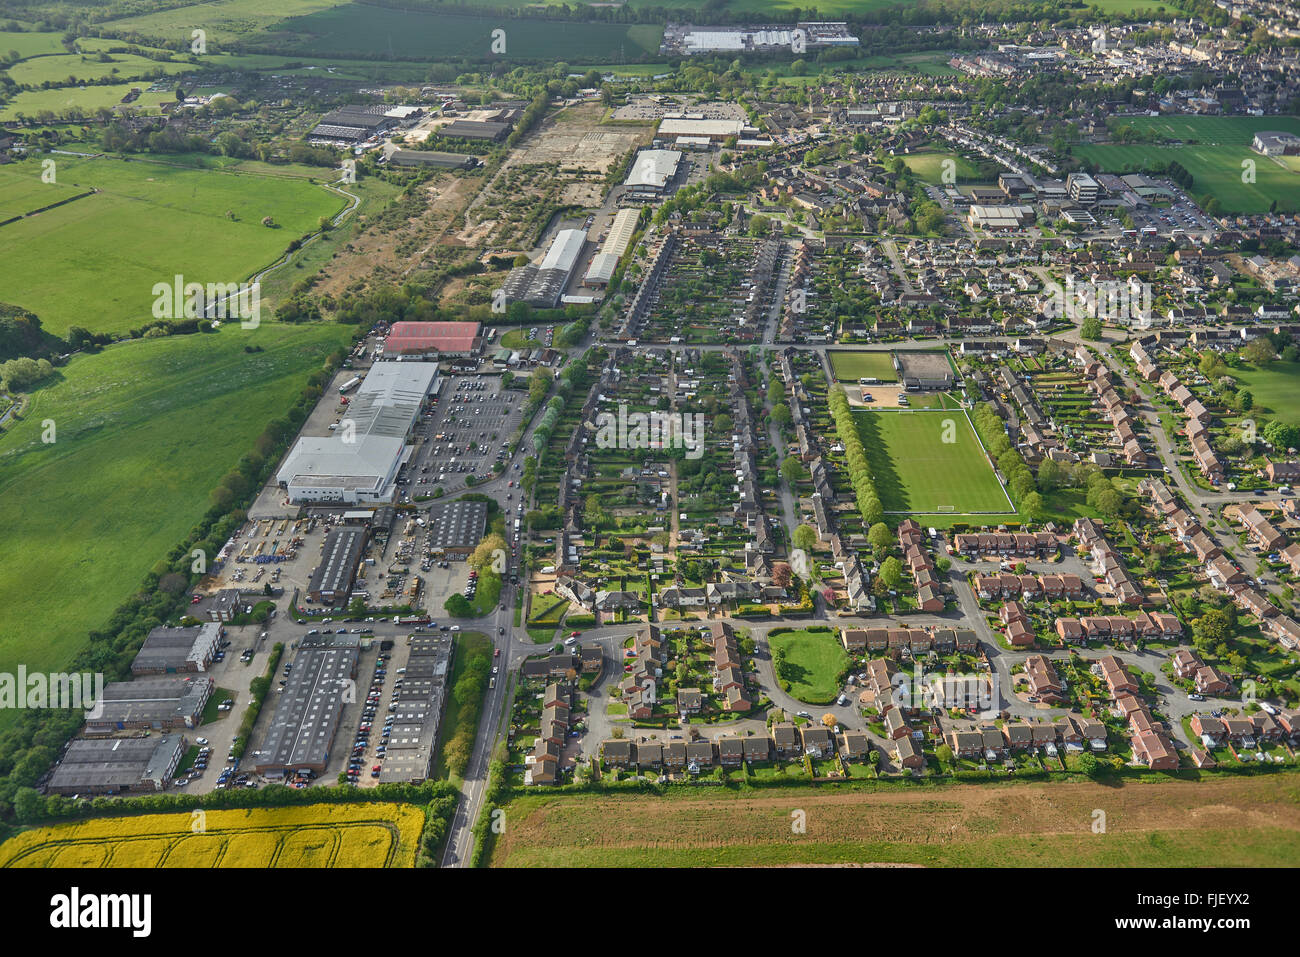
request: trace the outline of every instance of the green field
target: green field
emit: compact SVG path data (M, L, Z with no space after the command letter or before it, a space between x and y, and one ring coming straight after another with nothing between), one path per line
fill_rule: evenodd
M977 441L974 430L963 412L900 410L876 411L854 410L871 465L878 493L886 513L984 513L1007 514L1015 512Z
M1147 169L1154 164L1177 160L1195 179L1189 194L1195 198L1209 195L1217 198L1224 212L1249 214L1267 212L1275 201L1278 211L1300 211L1300 171L1250 150L1250 141L1257 130L1273 129L1300 133L1300 119L1293 117L1144 117L1124 118L1123 124L1154 132L1166 138L1180 140L1182 144L1082 144L1072 147L1075 155L1107 172L1121 173ZM1245 160L1252 164L1255 182L1243 182Z
M248 38L250 34L266 31L286 18L304 15L338 6L341 0L276 0L274 4L259 0L213 0L105 22L103 27L124 35L132 34L172 41L179 38L188 43L194 28L206 29L209 45Z
M27 59L9 68L9 75L16 83L38 85L45 82L64 83L71 77L78 81L95 80L116 75L125 80L160 74L172 75L195 71L199 67L184 61L162 62L141 56L128 54L112 54L110 62L102 62L90 57L64 54Z
M1254 399L1252 414L1257 415L1264 413L1270 419L1278 419L1289 424L1300 425L1300 364L1277 360L1264 367L1244 365L1230 369L1230 375L1239 381L1240 387L1250 391Z
M22 58L51 54L63 53L62 34L51 32L20 32L0 31L0 53L9 53L15 50Z
M832 369L837 381L848 381L856 383L858 379L865 377L878 379L882 382L897 382L897 375L889 352L832 350L829 353Z
M347 329L333 325L289 327L266 323L249 332L229 324L216 334L141 340L111 347L99 355L76 355L53 383L34 391L21 420L0 438L0 527L5 529L6 547L0 551L0 671L12 672L20 661L34 671L62 668L85 643L87 631L100 625L146 574L210 506L209 492L263 430L301 390L306 374L319 367L329 353L347 345ZM41 442L46 420L54 423L54 443ZM245 354L245 345L261 346L265 351Z
M124 96L134 88L142 88L142 82L123 82L123 83L98 86L57 88L19 92L5 105L0 108L0 119L11 120L22 117L37 118L44 111L57 113L74 108L88 115L101 108L111 108L120 104ZM144 91L130 105L140 112L158 114L162 103L176 100L172 90L154 93Z
M964 158L953 152L938 151L908 154L902 157L903 161L923 182L933 185L939 185L943 182L942 177L947 160L952 162L957 181L964 182L975 180L978 174L974 166Z
M287 20L279 27L286 33L275 37L275 52L298 51L315 55L383 55L429 59L444 57L486 58L492 54L493 29L505 30L504 61L603 58L616 62L657 53L663 28L648 24L633 25L591 22L505 19L448 14L425 14L350 4Z
M338 213L344 199L301 177L301 170L282 168L271 176L244 166L222 171L196 169L164 163L107 158L85 159L57 156L56 177L60 190L98 188L100 193L0 228L0 257L7 265L0 283L0 300L21 305L40 316L47 330L60 335L74 323L95 331L123 331L152 320L153 284L170 281L177 274L195 282L241 282L283 254L289 242L316 228L320 217ZM35 159L0 168L0 204L7 208L43 206L52 187L41 182L39 161ZM264 216L271 216L279 228L262 226ZM312 173L328 179L328 169Z
M788 693L800 701L811 704L827 704L835 700L841 689L841 680L850 663L847 654L835 631L815 632L801 630L770 635L769 644L773 653L783 651L787 662L785 677L789 684Z

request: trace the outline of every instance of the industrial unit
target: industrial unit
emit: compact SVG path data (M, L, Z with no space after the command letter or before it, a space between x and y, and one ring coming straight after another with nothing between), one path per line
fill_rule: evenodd
M265 741L257 755L256 772L267 777L279 777L305 769L320 775L326 768L349 688L354 692L359 654L359 639L351 636L323 635L302 638L290 675L278 701Z
M344 422L345 428L328 437L300 436L277 473L277 482L292 502L331 502L345 504L392 501L397 473L408 452L407 440L418 421L428 396L437 389L439 364L418 362L381 362L374 364L351 400Z

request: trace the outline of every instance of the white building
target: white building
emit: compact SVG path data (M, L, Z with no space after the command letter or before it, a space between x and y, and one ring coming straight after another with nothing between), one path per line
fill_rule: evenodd
M409 452L407 441L418 420L427 397L437 388L438 363L385 361L375 364L354 395L339 428L328 437L300 436L277 473L277 481L292 502L331 502L345 504L392 501L396 475Z

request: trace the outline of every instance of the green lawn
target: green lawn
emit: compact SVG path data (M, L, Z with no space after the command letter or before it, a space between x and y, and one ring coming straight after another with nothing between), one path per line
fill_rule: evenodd
M876 488L886 512L923 514L932 513L980 513L1009 514L1015 512L983 452L965 412L904 410L860 411L854 412L873 471Z
M41 181L39 158L0 168L0 202L6 209L33 208L94 186L101 192L0 228L0 260L6 263L3 299L37 313L50 333L62 334L74 323L96 331L123 331L153 320L154 285L182 274L186 282L239 283L281 256L290 242L315 229L321 216L337 214L345 200L293 174L264 174L242 166L226 170L200 169L162 162L54 157L57 188ZM279 228L261 225L269 215Z
M1232 368L1228 374L1239 380L1241 387L1250 391L1255 399L1252 414L1267 413L1270 418L1276 418L1290 424L1300 425L1300 404L1296 401L1300 393L1300 363L1277 360L1263 367L1245 366Z
M285 327L266 323L251 332L228 326L216 334L135 341L71 359L58 380L35 391L23 419L0 438L0 528L5 529L6 547L0 551L0 671L12 672L20 661L33 671L62 668L85 643L87 631L100 626L148 572L210 506L209 492L263 429L300 391L307 373L318 368L329 353L347 345L347 330L339 326ZM53 444L41 442L47 420L55 425ZM243 348L254 343L265 350L249 355Z
M826 704L835 700L841 690L841 679L851 663L835 631L813 632L800 630L769 636L769 644L774 655L778 650L784 651L787 664L785 677L789 684L788 693L799 700L811 704Z
M63 53L62 34L54 32L22 32L0 31L0 52L7 53L15 51L23 58Z
M978 172L966 159L953 152L933 152L913 153L902 157L904 163L923 181L932 185L942 184L946 163L951 163L956 177L956 181L968 181L976 178Z
M829 352L832 369L838 381L848 381L856 383L858 379L865 377L875 378L882 382L897 382L897 374L889 352L833 350Z
M1181 144L1080 144L1073 147L1074 154L1108 172L1127 172L1149 168L1153 163L1174 160L1184 166L1195 180L1189 192L1193 197L1215 196L1225 212L1254 213L1267 212L1275 200L1279 211L1300 211L1300 173L1250 150L1253 133L1266 128L1300 133L1300 118L1283 116L1263 117L1124 117L1123 124L1152 131L1166 138L1180 140ZM1243 182L1243 164L1248 159L1253 165L1255 183Z

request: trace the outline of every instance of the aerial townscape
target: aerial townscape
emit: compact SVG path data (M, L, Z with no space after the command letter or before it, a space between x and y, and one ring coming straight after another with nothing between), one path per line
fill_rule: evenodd
M773 0L577 3L302 0L0 0L0 867L82 872L121 868L570 868L851 866L951 868L1282 868L1300 865L1300 7L1285 0L839 0L803 9Z

